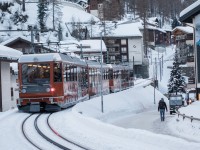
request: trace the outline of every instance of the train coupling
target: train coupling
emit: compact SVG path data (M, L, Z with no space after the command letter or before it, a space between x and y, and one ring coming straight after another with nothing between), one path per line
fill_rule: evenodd
M38 102L33 102L35 103L31 103L30 106L30 112L33 113L40 112L40 103Z

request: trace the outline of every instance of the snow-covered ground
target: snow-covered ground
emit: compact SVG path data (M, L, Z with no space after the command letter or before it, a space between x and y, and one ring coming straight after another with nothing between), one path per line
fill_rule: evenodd
M99 150L130 150L134 149L141 150L151 149L158 150L175 150L179 149L186 150L195 150L200 148L200 136L199 131L200 129L199 122L195 121L191 122L188 118L184 120L176 115L171 115L167 112L165 122L161 122L159 116L157 109L157 103L162 96L168 104L168 100L161 92L156 89L155 92L155 105L154 102L154 88L148 84L152 81L150 80L139 79L135 81L135 86L129 89L116 93L103 96L103 105L104 111L102 114L101 105L101 97L94 98L88 101L82 102L78 104L69 110L66 110L53 114L50 119L50 123L55 130L60 134L92 149ZM21 126L23 119L29 115L25 113L19 113L16 109L0 113L0 136L0 147L7 150L18 149L22 150L29 149L34 149L23 137L21 131ZM163 69L164 73L161 82L158 83L163 92L166 86L170 70L166 67L172 64L171 55L172 57L174 51L172 47L168 47L166 53L164 52L165 61ZM180 109L180 112L197 117L200 112L200 102L194 102L194 103L186 107ZM35 139L45 145L45 141L39 139L38 135L33 134ZM30 122L30 127L26 127L32 132L34 132ZM40 123L43 129L47 128L45 124ZM47 149L56 149L52 146ZM46 133L51 136L50 132ZM156 52L154 52L156 57Z

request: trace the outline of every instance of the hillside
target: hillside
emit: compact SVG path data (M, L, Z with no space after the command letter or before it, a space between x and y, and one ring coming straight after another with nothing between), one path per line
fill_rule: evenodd
M39 25L38 14L38 3L26 3L25 7L25 11L22 11L22 6L14 0L4 0L0 2L0 36L0 42L2 42L14 36L24 36L31 39L30 35L30 31L24 31L24 30L29 30L31 25L34 29L40 29ZM40 34L41 35L41 39L43 42L48 41L57 41L58 39L58 32L53 31L51 30L53 27L53 20L54 18L54 22L55 30L59 31L59 28L61 28L63 37L63 40L72 39L71 35L70 35L72 31L72 25L68 23L71 22L89 22L93 20L97 22L99 19L92 15L84 11L84 9L79 5L69 2L64 1L60 3L56 2L54 6L54 12L52 3L48 3L44 22L48 31Z

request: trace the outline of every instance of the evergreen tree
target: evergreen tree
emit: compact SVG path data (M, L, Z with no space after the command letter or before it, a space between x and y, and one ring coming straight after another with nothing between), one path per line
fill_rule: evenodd
M176 96L178 92L180 93L184 93L185 91L185 86L186 84L184 79L182 75L181 74L181 68L179 67L178 56L176 51L173 64L173 69L172 69L169 81L168 88L168 93L176 93Z
M178 18L175 18L172 23L172 29L174 29L176 27L181 25L177 19Z
M47 0L39 0L38 9L38 17L40 28L41 30L45 30L46 28L45 21L44 21L46 17L46 13L48 9L47 6Z

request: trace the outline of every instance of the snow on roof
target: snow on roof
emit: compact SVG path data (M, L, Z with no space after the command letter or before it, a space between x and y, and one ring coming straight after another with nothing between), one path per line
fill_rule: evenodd
M32 41L27 38L28 37L22 36L16 36L12 38L10 38L7 40L1 43L1 45L5 45L9 44L9 43L14 41L18 39L22 39L26 41L30 42Z
M118 25L116 29L113 29L115 30L111 33L112 34L107 36L115 37L142 37L142 35L140 31L137 23L130 23L128 24L122 24Z
M84 52L100 52L101 50L101 40L83 40L79 41L75 40L70 40L66 41L61 41L61 46L62 52L73 52L80 51L82 47L82 50ZM103 52L107 51L106 46L103 40L102 41L102 50Z
M197 0L197 1L186 8L182 11L181 10L180 17L182 17L188 13L192 10L196 8L196 7L200 5L200 0Z
M79 45L82 44L83 48L81 49L85 52L86 51L92 52L90 51L95 52L99 51L97 52L101 51L101 40L81 40ZM102 51L105 51L103 52L107 51L106 46L103 40L102 41ZM85 45L86 48L84 48ZM87 47L88 45L88 49Z
M16 60L22 55L22 52L19 51L5 46L1 45L0 46L0 57L6 57L7 59Z
M193 33L194 32L192 27L186 27L182 26L178 26L174 28L172 32L177 31L175 30L180 30L186 33Z
M158 19L157 17L150 17L152 18L148 18L147 22L148 20L148 24L149 23L156 26L158 25L158 21L157 23Z
M13 3L15 1L13 0L1 0L0 3Z
M73 64L86 65L84 61L80 59L73 57L70 56L65 54L57 53L44 53L42 54L31 54L23 55L19 58L18 62L21 63L25 63L40 62L58 61L62 61L67 62Z
M61 58L59 54L57 53L47 53L43 54L33 54L23 55L19 58L18 62L20 63L24 63L27 62L25 63L32 62L41 62L56 61L61 61Z
M147 25L146 29L147 28L148 29L157 30L161 32L166 33L166 31L164 29L158 28L154 26Z

